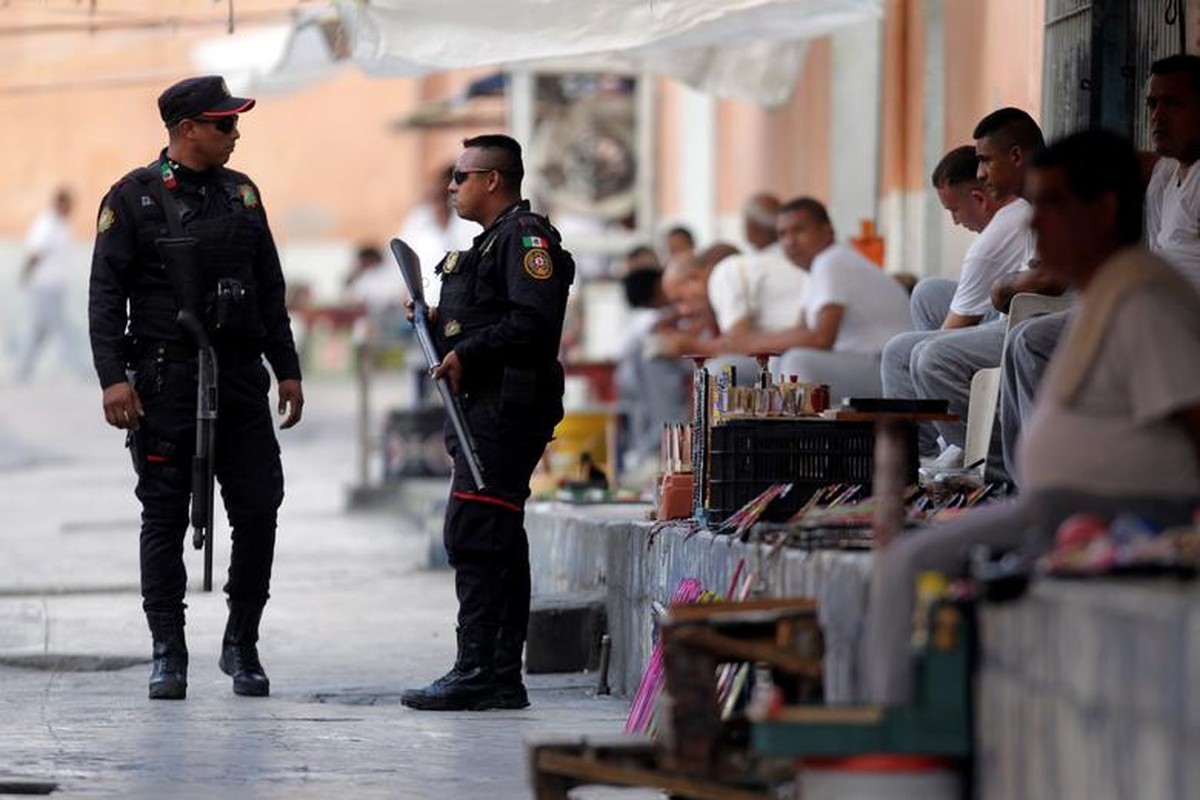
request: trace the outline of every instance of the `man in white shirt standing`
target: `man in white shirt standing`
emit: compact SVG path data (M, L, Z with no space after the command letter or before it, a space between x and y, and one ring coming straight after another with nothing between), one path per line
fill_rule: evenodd
M880 391L879 366L881 349L895 334L911 329L908 294L899 283L854 249L836 243L834 231L825 206L813 198L801 197L782 205L777 221L777 229L783 252L794 265L809 274L801 318L795 325L782 331L749 333L729 336L729 349L746 354L781 352L780 371L785 374L797 374L802 381L829 384L832 398L848 396L878 396Z
M52 207L41 213L32 223L25 240L26 258L20 278L26 295L30 313L29 327L20 344L15 363L15 376L22 381L29 379L35 367L38 355L49 340L57 338L67 363L81 375L87 374L88 366L67 318L65 304L73 240L69 225L69 219L73 205L73 198L69 190L61 187L54 195Z
M800 317L807 273L796 268L783 253L775 227L781 203L775 196L763 193L755 195L748 199L743 208L744 234L753 251L728 257L716 264L709 278L708 294L721 335L736 334L752 331L780 331L794 326Z
M1024 268L1032 252L1032 235L1028 225L1031 209L1025 200L1015 195L997 195L988 191L978 176L978 160L974 146L965 145L948 152L933 171L931 179L940 201L955 223L979 234L966 253L958 281L930 277L919 282L913 292L911 306L914 330L894 336L883 351L881 374L884 396L894 398L918 398L912 366L918 361L920 350L928 339L945 331L972 327L999 316L991 304L990 291L995 280ZM924 456L937 456L936 436L932 426L922 426L921 451Z

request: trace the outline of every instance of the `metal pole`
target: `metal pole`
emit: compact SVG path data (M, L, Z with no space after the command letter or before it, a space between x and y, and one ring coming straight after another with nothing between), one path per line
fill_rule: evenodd
M361 489L366 489L369 484L369 460L371 452L370 435L371 343L371 332L368 324L366 334L356 347L357 363L357 427L358 449L358 484Z

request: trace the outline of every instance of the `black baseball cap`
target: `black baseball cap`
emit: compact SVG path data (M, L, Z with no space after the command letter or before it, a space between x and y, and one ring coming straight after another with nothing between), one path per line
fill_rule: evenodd
M167 88L158 98L160 114L168 128L185 119L201 117L216 118L243 113L254 107L256 100L232 96L223 78L219 76L206 76L184 79Z

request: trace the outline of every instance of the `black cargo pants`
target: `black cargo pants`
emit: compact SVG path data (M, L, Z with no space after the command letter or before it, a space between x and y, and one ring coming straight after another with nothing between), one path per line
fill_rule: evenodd
M138 430L130 435L130 447L138 477L136 494L142 506L140 553L143 605L146 612L182 613L187 577L182 551L188 530L191 489L191 462L195 449L197 362L148 359L135 364L134 386L146 411ZM269 401L270 377L260 357L219 357L219 408L217 424L215 474L232 531L231 559L225 591L231 601L262 606L268 598L278 512L283 496L283 472Z
M463 398L464 412L472 432L487 484L486 492L478 493L458 440L447 421L447 447L454 461L454 472L444 525L444 544L455 572L459 628L479 626L491 630L501 629L523 640L528 623L531 587L528 539L524 527L524 504L530 493L529 482L562 411L516 416L502 413L498 399Z

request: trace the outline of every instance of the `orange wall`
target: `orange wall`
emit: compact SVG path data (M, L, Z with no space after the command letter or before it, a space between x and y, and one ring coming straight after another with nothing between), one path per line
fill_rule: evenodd
M93 232L97 203L108 187L128 170L152 160L167 141L157 110L156 97L168 84L195 72L188 55L195 42L225 35L222 25L194 28L9 36L0 41L0 119L0 184L9 188L0 204L0 237L19 237L59 184L73 188L79 201L74 223L78 236L87 237ZM463 72L422 79L371 79L350 66L331 79L301 91L262 97L240 124L242 137L229 166L250 173L259 184L277 236L282 242L312 238L379 239L394 234L407 210L421 197L431 171L457 154L461 137L484 131L472 127L434 131L392 131L390 123L412 111L421 99L446 96L480 73ZM169 14L223 18L226 7L206 0L102 0L96 21ZM86 3L61 1L0 8L0 23L7 28L85 20ZM295 6L294 0L239 0L235 9L248 14Z
M917 166L922 163L923 83L922 75L924 59L924 23L919 2L912 0L887 0L885 8L883 74L883 121L882 129L881 190L883 195L921 186L923 179Z
M737 214L746 198L757 192L769 191L784 199L804 194L827 200L830 192L830 132L832 64L830 41L825 37L808 45L801 78L789 102L778 109L766 110L745 101L725 100L718 102L718 129L717 150L726 156L718 165L718 214Z
M80 195L79 234L90 234L95 203L110 183L131 167L152 159L165 140L154 99L165 85L191 72L187 50L199 39L222 35L220 26L201 30L7 37L0 45L5 68L0 78L0 179L10 189L0 204L0 236L19 236L58 183L68 183ZM444 74L423 79L371 79L350 68L331 80L303 91L262 100L243 122L243 137L231 165L250 173L260 182L280 240L316 237L380 238L394 232L405 212L418 200L431 172L457 154L459 140L477 128L395 132L388 126L422 100L446 97L479 73ZM662 216L671 217L680 207L678 176L686 169L717 169L716 214L728 217L755 191L770 190L784 197L805 193L828 199L832 188L830 135L832 42L824 38L808 45L802 77L788 105L769 111L735 99L716 102L717 165L678 164L678 93L671 81L658 81L657 199ZM1041 40L1044 0L944 0L945 147L965 142L975 121L994 106L1009 103L1036 111L1040 94ZM931 164L925 164L923 75L926 49L923 0L885 0L881 194L924 190ZM69 80L78 75L123 75L135 79L130 85L17 94L14 88ZM100 9L158 8L168 12L223 11L206 0L103 0ZM5 26L60 18L39 5L3 6L0 19ZM292 7L294 0L239 0L238 11Z
M971 132L980 118L990 111L1008 104L1024 108L1037 118L1040 110L1044 0L954 0L943 3L943 32L944 132L945 150L970 142ZM925 120L924 69L927 46L923 3L919 0L887 0L884 39L884 104L882 190L885 195L895 191L924 189L932 165L924 163L923 137Z
M971 134L977 121L991 111L1004 106L1016 106L1024 109L1036 118L1040 117L1044 0L955 0L944 4L945 88L945 149L971 142Z

